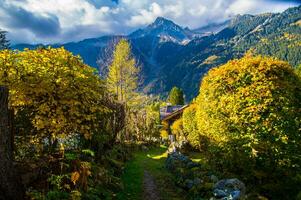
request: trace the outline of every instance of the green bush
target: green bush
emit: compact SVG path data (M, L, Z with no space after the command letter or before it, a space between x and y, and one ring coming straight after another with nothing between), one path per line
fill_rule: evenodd
M206 138L209 142L207 147L212 164L222 171L236 174L241 176L245 180L252 181L269 181L274 179L271 177L284 178L293 177L296 172L300 171L301 127L301 85L300 80L296 75L288 63L270 58L259 56L255 57L246 56L238 60L233 60L218 68L212 69L204 78L200 90L200 94L196 101L197 105L197 127L201 138Z

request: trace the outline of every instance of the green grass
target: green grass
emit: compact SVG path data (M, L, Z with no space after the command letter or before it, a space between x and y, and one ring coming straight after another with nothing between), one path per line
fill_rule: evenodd
M143 182L143 177L144 173L143 169L141 165L141 160L143 160L144 155L140 152L136 152L138 153L134 153L134 158L126 164L125 172L124 173L122 177L122 181L124 186L124 190L117 195L117 199L121 200L130 199L140 199L142 198Z
M117 195L117 200L141 200L143 193L143 182L144 170L147 170L154 178L162 200L176 200L185 199L185 195L183 195L183 191L175 186L174 178L165 168L165 160L167 156L166 151L167 150L165 146L162 146L153 148L147 151L139 151L134 153L134 158L126 164L125 172L122 177L122 179L124 186L124 190Z

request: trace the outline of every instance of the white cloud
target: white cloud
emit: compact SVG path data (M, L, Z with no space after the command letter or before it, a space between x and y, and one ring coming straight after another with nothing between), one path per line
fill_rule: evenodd
M0 28L10 31L9 36L12 42L48 43L74 41L92 37L96 37L107 34L126 34L135 29L148 24L154 21L156 17L161 16L168 18L182 26L196 28L207 24L211 22L223 21L230 16L237 14L242 14L246 13L255 14L263 12L278 12L296 4L291 2L276 0L183 0L119 0L118 4L110 0L13 0L0 0ZM20 8L25 12L24 16L30 15L30 19L34 19L36 24L30 25L31 21L29 21L20 27L20 17L16 18L8 11L7 7L19 9ZM37 24L43 23L43 19L52 25L52 32L46 34L47 30L41 31L37 30Z
M189 13L193 16L203 16L204 14L205 12L206 14L207 8L207 7L202 5L198 5L188 10Z
M296 6L296 3L295 3L291 1L276 1L268 0L270 1L254 0L236 0L228 7L229 8L225 11L230 14L243 14L245 13L256 14L264 12L280 12L289 7Z
M163 14L162 8L161 8L159 4L155 3L152 3L149 8L148 10L144 9L139 10L139 14L133 16L128 20L126 24L130 26L135 27L148 24L154 21L158 16L162 16Z

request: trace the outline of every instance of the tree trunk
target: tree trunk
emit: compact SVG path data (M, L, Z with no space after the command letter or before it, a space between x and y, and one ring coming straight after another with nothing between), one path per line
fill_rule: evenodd
M13 165L13 161L12 144L11 145L12 137L12 133L13 131L9 120L8 101L8 89L4 87L0 86L0 200L19 200L24 199L24 191L22 186L19 180L19 176L16 174L15 169Z

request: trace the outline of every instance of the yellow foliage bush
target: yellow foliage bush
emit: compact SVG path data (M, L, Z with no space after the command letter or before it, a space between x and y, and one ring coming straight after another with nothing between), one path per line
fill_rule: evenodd
M51 48L43 49L18 51L4 50L0 52L0 85L5 85L9 87L10 91L9 103L11 108L15 111L18 130L19 133L30 133L38 135L40 140L44 138L55 138L59 136L74 134L80 134L87 138L91 138L92 133L100 128L99 115L111 112L104 102L106 94L103 83L98 76L94 69L84 64L81 59L62 48L55 49Z
M202 82L199 95L196 101L197 107L196 115L197 119L197 128L200 136L205 138L209 141L208 150L211 155L210 160L221 170L236 173L240 173L246 179L257 175L254 172L259 171L263 172L269 176L273 173L280 177L289 174L293 176L296 172L300 171L301 163L300 151L301 147L301 83L291 67L288 63L271 58L258 56L256 57L246 56L242 58L230 61L224 65L211 70L204 78ZM184 121L184 128L188 120Z
M164 130L160 130L160 136L164 139L168 139L168 135L169 135L167 131L163 129Z
M176 135L177 140L186 140L186 136L184 135L183 126L183 122L182 118L177 119L170 127L171 129L172 134Z
M197 129L197 123L196 116L197 104L193 102L191 105L184 110L183 115L183 130L184 132L187 137L188 142L190 143L192 147L197 148L195 149L200 148L201 141L200 140L200 135Z

